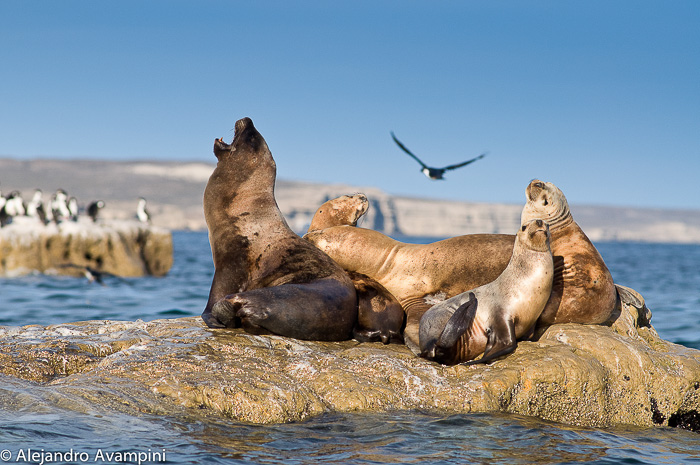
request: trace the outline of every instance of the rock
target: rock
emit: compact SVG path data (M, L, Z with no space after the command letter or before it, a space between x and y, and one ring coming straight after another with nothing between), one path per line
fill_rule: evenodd
M351 341L329 343L302 341L274 336L254 336L239 330L208 330L199 317L143 322L91 321L49 326L0 327L0 406L6 409L18 408L29 394L32 401L79 411L115 410L135 415L143 413L177 415L195 420L206 416L262 424L295 421L326 412L379 411L422 409L447 413L508 412L582 426L605 427L617 425L658 426L681 426L697 430L700 407L700 352L662 340L647 322L649 315L640 295L638 307L622 302L609 326L557 325L548 328L536 342L521 342L514 353L490 365L446 367L414 356L405 346Z
M8 277L37 272L53 274L81 275L86 267L124 277L134 277L146 275L162 276L167 274L173 263L172 237L170 231L129 220L116 220L94 223L89 218L80 218L79 222L65 221L57 225L52 223L45 226L32 218L18 217L10 224L0 229L0 276Z

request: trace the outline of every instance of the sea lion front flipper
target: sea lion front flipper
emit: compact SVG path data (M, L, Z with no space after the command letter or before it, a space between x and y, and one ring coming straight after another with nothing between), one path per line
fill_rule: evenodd
M448 321L438 339L436 345L443 349L448 349L453 347L461 336L467 331L472 324L475 316L478 303L477 299L474 293L470 292L468 301L458 307Z
M621 304L625 304L632 307L637 310L637 325L640 327L649 327L652 316L651 312L646 305L642 296L634 290L628 287L617 284L615 286Z
M488 341L483 356L479 359L466 362L467 365L489 362L497 358L510 353L516 349L517 343L515 332L515 325L513 320L498 319L494 321L493 325L488 329Z

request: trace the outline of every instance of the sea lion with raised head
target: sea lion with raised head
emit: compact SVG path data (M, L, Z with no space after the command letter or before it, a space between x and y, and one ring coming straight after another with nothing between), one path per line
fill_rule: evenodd
M308 228L308 231L320 230L335 226L343 225L356 226L357 222L367 211L369 207L369 202L367 198L364 194L359 193L351 195L343 195L337 198L331 199L323 203L316 211Z
M207 184L204 195L204 208L215 271L208 301L201 318L211 327L239 327L256 334L268 333L308 340L342 340L351 338L357 315L356 293L349 277L333 260L290 230L280 211L274 197L276 166L268 146L249 118L236 121L233 142L229 145L221 139L215 140L214 149L218 162Z
M453 297L430 308L420 319L420 342L421 356L448 365L464 362L473 363L485 363L515 350L519 339L530 335L551 294L553 274L553 261L550 246L550 234L548 224L538 218L522 225L516 236L511 258L506 268L494 281ZM473 361L481 353L483 358Z
M601 324L607 321L613 312L616 304L617 293L612 277L599 252L572 217L567 200L561 190L550 182L545 182L535 179L526 188L527 202L522 212L521 219L522 224L537 217L549 223L551 235L551 247L554 260L554 281L551 296L538 321L538 326L542 327L557 323Z

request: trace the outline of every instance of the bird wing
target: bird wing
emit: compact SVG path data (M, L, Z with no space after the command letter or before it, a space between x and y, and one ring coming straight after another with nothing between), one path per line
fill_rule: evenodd
M451 170L465 166L486 156L487 152L482 154L474 158L464 162L457 164L447 166L442 169L447 170Z
M395 136L393 132L391 132L391 135L395 143L405 152L410 156L416 160L423 168L428 168L428 166L426 165L416 156L401 143Z

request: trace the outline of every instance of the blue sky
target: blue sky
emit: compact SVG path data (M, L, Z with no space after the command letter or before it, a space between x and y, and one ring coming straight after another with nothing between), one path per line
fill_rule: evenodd
M314 1L24 1L0 1L0 156L19 158L100 158L117 160L152 159L215 162L211 147L215 138L231 139L235 120L249 115L272 148L280 178L378 187L393 194L482 202L522 203L527 183L534 177L557 183L571 203L700 209L700 2L694 1ZM445 181L430 181L419 172L420 166L394 146L389 131L431 166L445 166L489 151L487 158L447 174Z

